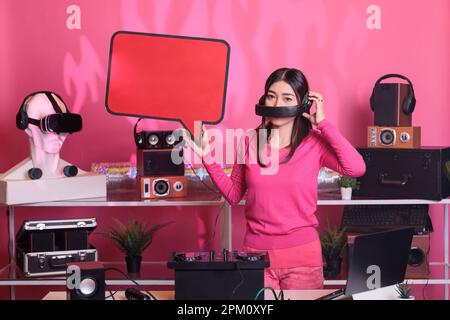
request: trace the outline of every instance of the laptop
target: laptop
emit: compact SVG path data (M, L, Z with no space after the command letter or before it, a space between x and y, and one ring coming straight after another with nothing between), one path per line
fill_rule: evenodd
M407 266L414 230L414 228L401 228L380 232L356 236L353 246L349 247L349 269L346 287L321 297L317 300L330 300L335 299L343 295L347 296L377 288L389 286L403 282Z

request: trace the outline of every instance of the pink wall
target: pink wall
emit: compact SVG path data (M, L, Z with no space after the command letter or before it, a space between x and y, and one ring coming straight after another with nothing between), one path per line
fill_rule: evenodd
M369 97L375 80L383 74L395 72L407 75L414 83L417 101L413 124L422 127L422 145L450 145L450 113L447 105L450 100L449 79L449 2L445 0L418 1L396 0L344 0L340 1L320 0L233 1L223 0L210 1L78 0L66 1L46 0L0 1L0 38L2 42L0 53L0 104L2 112L0 130L3 146L0 158L0 173L29 155L26 135L15 128L14 117L24 96L30 92L42 89L54 90L62 95L73 112L81 112L84 122L83 131L68 137L62 152L63 158L87 170L93 162L131 160L135 148L132 139L133 118L118 117L106 113L104 102L110 36L117 30L122 30L225 39L230 44L231 52L227 101L224 120L218 128L254 127L258 122L252 107L261 94L265 79L270 72L283 65L302 69L308 77L312 90L321 92L325 98L325 114L355 146L365 145L366 127L374 121L369 108ZM166 208L150 214L152 221L159 222L174 218L178 223L163 231L146 257L150 260L164 259L171 250L194 249L204 243L196 238L212 232L215 215L208 212L208 208ZM127 212L147 214L150 209L121 208L67 209L58 210L32 209L18 209L17 226L23 218L52 217L59 214L88 216L95 215L108 226L110 216L125 216ZM433 235L432 260L441 260L442 208L433 207L431 211L436 231ZM66 9L75 4L81 9L81 29L68 29L66 22L71 19ZM373 14L366 11L370 5L377 5L381 11L381 29L370 30L366 24ZM239 247L244 229L242 209L237 209L234 244ZM108 249L103 239L95 238L106 260L121 257L117 251ZM145 123L149 129L178 127L176 122L149 120ZM6 217L2 214L0 242L6 242ZM438 297L440 287L428 285L426 292ZM0 249L0 262L6 262L7 252L4 245ZM335 212L339 209L321 208L320 213Z

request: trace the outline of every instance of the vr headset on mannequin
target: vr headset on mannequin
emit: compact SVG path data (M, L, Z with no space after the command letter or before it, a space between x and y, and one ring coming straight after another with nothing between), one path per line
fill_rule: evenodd
M264 105L265 95L260 98L259 103L255 105L255 111L256 115L264 117L275 117L279 118L286 117L294 117L303 113L308 113L313 103L313 101L308 98L309 96L307 92L304 96L300 105L294 106L285 106L269 107Z
M24 99L18 112L16 118L16 127L24 131L30 124L40 127L41 131L45 133L72 133L80 131L82 128L82 117L78 114L71 114L66 106L67 113L64 114L52 95L54 94L65 104L61 97L55 93L47 91L39 91L30 94ZM39 120L31 118L29 118L25 110L25 102L31 97L40 93L45 94L51 103L56 113L48 115Z
M54 133L58 134L63 133L72 133L80 131L82 128L82 117L78 114L73 114L68 110L67 106L61 97L54 92L46 91L37 91L26 96L22 103L16 116L16 125L18 129L25 130L31 124L39 127L42 132L47 133ZM44 93L51 103L56 113L48 115L39 120L27 117L28 115L25 110L26 101L31 97L39 93ZM78 175L78 168L72 165L64 166L63 172L66 177L72 177ZM28 175L30 179L35 180L40 179L43 175L41 168L32 168L28 170ZM66 113L63 112L52 95L52 94L56 95L64 104L66 107Z

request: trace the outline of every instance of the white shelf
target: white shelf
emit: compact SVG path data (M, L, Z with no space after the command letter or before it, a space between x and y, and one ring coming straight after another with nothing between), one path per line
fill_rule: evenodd
M122 197L121 192L116 192L106 198L97 198L62 201L22 204L8 207L9 244L10 248L10 262L14 263L15 244L14 233L14 208L25 207L129 207L156 207L179 206L219 206L221 211L222 231L222 247L232 250L232 206L221 196L216 193L198 188L191 188L187 198L160 200L151 200L141 201L136 193L128 193ZM335 193L319 193L318 206L369 205L419 204L444 205L444 232L443 236L444 248L444 262L429 263L431 265L444 267L443 279L411 279L406 281L411 284L445 285L445 299L448 299L448 287L450 283L449 275L448 228L448 204L450 204L450 198L439 201L416 199L365 199L341 200L339 195ZM14 297L14 286L31 285L66 285L65 278L48 279L40 278L14 279L14 277L0 279L0 286L5 285L10 287L11 296ZM153 285L174 286L174 280L164 279L153 279L148 278L136 280L141 285ZM132 285L131 280L111 279L106 281L108 285ZM326 280L323 285L345 285L347 280ZM244 199L237 205L245 205Z

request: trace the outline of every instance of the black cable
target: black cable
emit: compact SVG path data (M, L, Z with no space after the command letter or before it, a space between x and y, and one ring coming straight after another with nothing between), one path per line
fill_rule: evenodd
M105 271L112 270L118 272L124 276L127 280L131 281L139 287L143 289L153 300L157 300L154 296L141 285L137 282L129 277L129 276L119 269L109 267L111 268L106 268Z
M195 175L199 180L199 181L205 185L208 189L217 194L224 195L219 191L215 190L208 186L198 175L190 162L186 160L186 161L192 170ZM214 227L213 236L205 244L205 248L214 240L217 228L217 224L220 214L217 214ZM231 191L231 187L227 194L227 198Z
M217 194L221 194L221 195L223 194L219 191L215 190L206 184L200 177L195 170L192 165L189 161L186 161L192 170L195 175L203 185L204 185L211 191Z
M110 295L105 297L105 300L111 297L113 301L114 299L115 301L115 299L114 295L119 291L115 291L113 294L109 287L108 284L107 286L105 282L105 285L107 288L110 294Z
M213 234L211 238L205 243L205 249L214 241L216 233L218 221L220 214L219 212L216 216L215 222L213 230Z
M110 297L112 297L112 300L116 300L115 299L114 295L117 291L113 294L109 287L106 283L106 280L105 282L105 286L108 291L109 291L110 295L106 297L105 296L105 300Z
M231 297L232 299L237 289L243 284L245 279L244 278L242 271L241 271L239 266L239 262L235 262L236 267L241 277L241 280L233 290L232 293Z
M427 287L429 283L429 274L426 282L426 283L422 289L422 294L423 300L426 300L425 291L425 290ZM428 259L429 255L431 245L430 247L429 245L427 252L426 251L425 263L428 264L429 262L429 257Z

